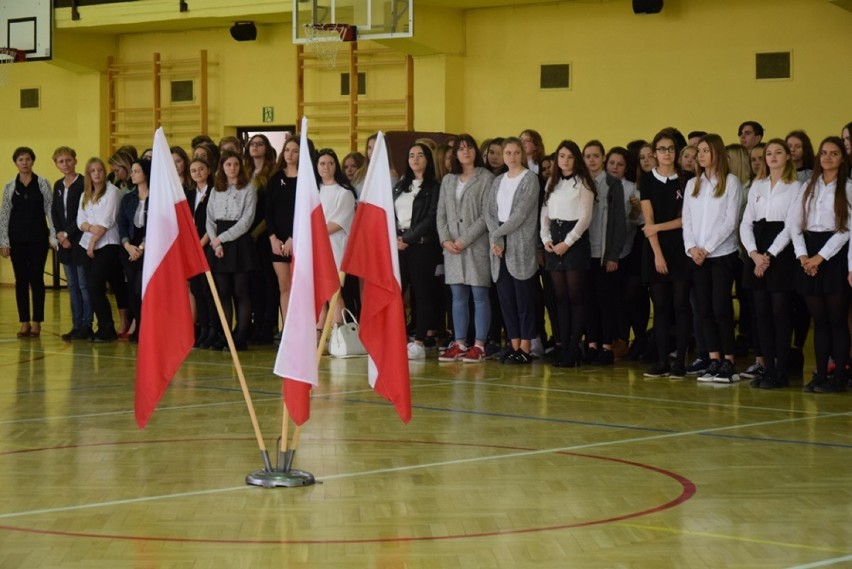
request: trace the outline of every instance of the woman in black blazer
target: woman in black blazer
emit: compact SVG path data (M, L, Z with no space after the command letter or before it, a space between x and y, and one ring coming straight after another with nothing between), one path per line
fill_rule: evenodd
M425 357L425 342L429 330L436 328L435 316L441 307L439 292L435 285L435 269L441 261L442 254L438 239L436 222L440 185L436 179L433 158L430 148L424 144L416 143L409 149L406 171L393 190L397 226L399 263L403 294L410 285L412 292L412 311L415 324L415 340L408 345L409 359L421 359Z

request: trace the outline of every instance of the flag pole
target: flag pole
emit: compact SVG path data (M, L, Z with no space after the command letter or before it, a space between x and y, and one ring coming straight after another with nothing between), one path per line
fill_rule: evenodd
M239 358L237 354L231 333L230 324L226 319L216 286L209 269L205 273L207 278L222 326L237 373L243 394L249 413L254 431L264 464L265 470L269 471L273 470L265 444L260 429L255 411Z
M288 446L287 442L289 422L289 412L284 404L284 414L282 430L281 451L285 453L285 465L284 470L289 471L292 464L293 456L298 447L299 442L302 429L302 425L296 426L292 440ZM343 282L347 274L340 271L339 276L341 283L341 287L334 294L329 302L329 307L318 344L316 355L318 366L321 361L326 343L332 326L333 316L333 309L341 295Z

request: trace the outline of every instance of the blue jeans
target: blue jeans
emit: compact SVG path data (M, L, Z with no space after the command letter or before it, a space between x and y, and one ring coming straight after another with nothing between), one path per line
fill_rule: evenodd
M78 265L63 264L66 277L67 288L69 293L71 307L73 328L80 329L92 326L93 314L92 307L90 302L84 266Z
M491 310L489 296L489 286L473 286L461 284L451 284L452 298L452 310L455 341L465 341L468 333L469 321L469 299L471 290L473 291L474 305L475 340L484 342L487 338L491 317Z

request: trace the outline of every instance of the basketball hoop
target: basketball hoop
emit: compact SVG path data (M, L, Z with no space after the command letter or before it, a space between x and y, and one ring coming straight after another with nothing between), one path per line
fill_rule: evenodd
M305 43L317 59L324 63L327 68L331 69L335 67L340 43L354 41L356 37L356 26L330 23L332 24L304 24Z
M26 54L24 51L12 48L0 48L0 86L5 86L7 83L7 76L10 69L9 64L19 62L23 62L26 58Z

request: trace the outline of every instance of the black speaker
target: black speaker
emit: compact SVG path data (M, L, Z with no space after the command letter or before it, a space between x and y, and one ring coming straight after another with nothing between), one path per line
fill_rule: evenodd
M663 0L633 0L633 10L635 14L655 14L661 12L663 5Z
M257 34L257 30L255 24L252 22L247 22L236 22L230 29L230 36L237 41L252 41L256 40Z

